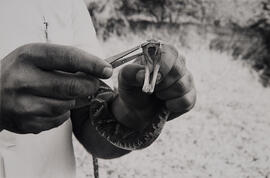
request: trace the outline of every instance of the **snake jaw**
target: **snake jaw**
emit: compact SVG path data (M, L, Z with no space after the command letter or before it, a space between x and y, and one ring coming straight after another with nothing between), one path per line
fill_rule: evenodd
M155 85L157 81L157 78L160 67L160 63L156 63L156 65L154 67L153 73L150 86L150 90L149 93L153 93L154 91Z
M147 64L146 62L145 69L145 73L144 82L142 90L143 92L148 93L150 90L150 84L149 86L150 80L150 68Z
M154 92L155 85L156 83L157 77L160 67L161 53L160 50L161 45L159 41L153 40L149 40L149 44L145 45L143 48L144 59L145 71L145 75L144 82L143 86L142 91L146 93L150 93L150 94Z

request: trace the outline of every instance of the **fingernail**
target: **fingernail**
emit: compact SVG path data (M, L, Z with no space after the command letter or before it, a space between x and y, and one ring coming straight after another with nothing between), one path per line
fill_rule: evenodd
M111 77L112 73L113 73L113 69L110 67L106 67L103 69L103 73L104 77Z

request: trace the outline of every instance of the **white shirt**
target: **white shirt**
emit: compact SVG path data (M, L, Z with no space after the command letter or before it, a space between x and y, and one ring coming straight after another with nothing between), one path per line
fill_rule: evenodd
M48 23L47 32L48 30L48 39L50 43L54 43L75 46L85 50L97 56L102 55L89 14L83 0L0 0L0 60L16 48L22 45L33 42L46 42L46 25L44 22ZM59 127L48 131L43 132L37 135L31 134L21 135L12 133L8 131L4 131L0 132L0 177L11 178L75 178L75 162L72 141L72 126L70 120Z

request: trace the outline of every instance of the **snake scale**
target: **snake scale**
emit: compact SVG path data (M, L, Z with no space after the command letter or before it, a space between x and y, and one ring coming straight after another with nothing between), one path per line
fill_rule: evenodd
M142 149L148 146L154 142L160 134L170 114L166 108L163 102L160 102L159 107L157 111L150 124L142 130L136 130L128 127L124 124L119 122L112 114L111 112L105 112L110 110L110 105L117 95L118 94L110 89L106 84L101 85L95 97L91 100L90 107L90 115L92 122L91 122L99 134L112 144L120 148L128 150L135 150ZM168 74L175 62L179 58L177 50L173 46L154 40L149 40L147 45L142 48L143 52L143 56L137 59L136 62L141 64L145 66L145 77L143 86L142 91L149 94L153 94L155 88L162 82L162 78L161 80L157 82L157 76L159 72L163 78ZM97 159L93 156L95 171L95 177L98 178L97 166Z

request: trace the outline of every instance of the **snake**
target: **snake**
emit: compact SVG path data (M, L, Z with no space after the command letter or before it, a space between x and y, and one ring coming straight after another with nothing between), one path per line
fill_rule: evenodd
M166 122L169 117L170 113L165 106L164 102L160 102L158 105L157 111L155 115L151 120L152 122L142 130L138 130L128 127L124 124L119 122L113 115L111 112L108 112L113 101L117 96L118 94L105 84L101 84L95 97L94 96L90 103L89 115L91 119L91 123L95 128L98 133L109 142L115 146L127 150L136 150L145 148L152 144L157 138L160 134ZM135 61L145 67L145 74L144 83L141 91L150 94L154 94L155 87L157 87L162 83L162 79L159 81L157 81L158 72L163 79L169 73L176 61L179 57L178 52L174 46L167 44L157 40L148 40L148 43L142 47L143 55Z
M117 97L118 93L114 91L108 86L103 81L94 97L91 97L91 101L89 107L89 116L92 124L100 135L113 145L119 148L127 150L137 150L145 148L152 144L158 137L161 133L171 113L167 109L164 102L160 101L157 107L157 111L151 120L152 122L142 130L138 130L129 127L124 124L119 122L110 111L111 105L115 98ZM183 61L182 56L178 55L178 50L173 46L153 39L147 41L147 44L142 46L143 55L137 58L135 62L144 66L145 70L144 82L142 88L142 92L149 94L154 94L155 88L162 84L162 82L168 83L168 81L162 81L171 70L173 66L178 60ZM94 156L93 156L94 177L99 178L98 163L98 159ZM159 73L161 80L157 81L158 77Z

